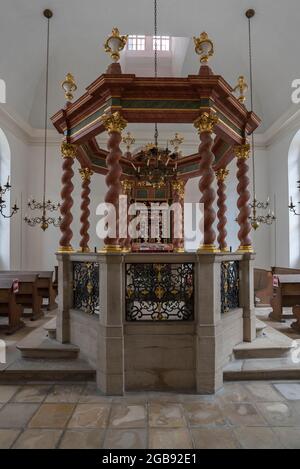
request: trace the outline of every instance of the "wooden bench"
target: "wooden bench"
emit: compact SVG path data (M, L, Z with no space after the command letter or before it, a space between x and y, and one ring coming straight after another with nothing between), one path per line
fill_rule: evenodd
M273 277L273 296L271 300L272 311L269 316L272 320L283 322L285 319L293 317L293 315L283 315L283 307L293 307L300 304L300 274L295 273L283 274L278 274L276 273Z
M273 293L273 276L271 270L255 268L254 271L254 282L255 302L255 306L259 307L268 306L270 305L271 300Z
M23 307L17 304L16 299L16 293L18 290L18 283L11 279L0 278L0 316L8 316L8 325L0 325L0 329L3 330L7 334L11 334L24 326L21 316L23 311Z
M33 320L37 319L44 315L42 308L42 304L43 300L38 291L38 275L25 274L21 274L5 273L0 272L0 279L3 278L15 279L18 280L19 290L16 294L16 299L17 303L22 305L25 308L31 308L33 312L29 315L26 315Z
M19 275L38 275L37 284L38 292L39 296L48 300L47 310L52 310L57 308L57 304L55 301L57 294L53 286L53 271L0 271L0 275L8 273L14 275L17 279Z

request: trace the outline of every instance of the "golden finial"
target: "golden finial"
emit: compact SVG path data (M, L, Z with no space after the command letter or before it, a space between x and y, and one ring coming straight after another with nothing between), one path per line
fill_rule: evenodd
M209 39L208 35L206 32L202 32L199 37L195 37L193 38L195 46L195 51L200 57L200 62L203 63L207 63L209 59L213 56L214 52L214 47L213 43L211 39Z
M66 76L65 80L63 81L61 85L63 89L65 92L65 98L67 101L71 101L73 98L73 91L74 93L77 89L77 86L74 79L73 75L70 73L69 72Z
M129 35L125 35L121 36L118 29L116 27L112 29L112 33L111 34L107 39L104 45L105 51L110 54L111 57L114 62L118 61L120 57L120 51L123 50L127 42L128 36Z
M235 92L239 91L240 94L238 98L237 99L243 104L245 101L246 100L245 93L248 89L248 86L245 80L244 76L239 76L237 85L235 87L233 90L233 92Z
M130 132L127 132L126 136L124 136L122 140L126 145L127 152L129 153L130 151L131 146L135 143L135 139L131 134Z

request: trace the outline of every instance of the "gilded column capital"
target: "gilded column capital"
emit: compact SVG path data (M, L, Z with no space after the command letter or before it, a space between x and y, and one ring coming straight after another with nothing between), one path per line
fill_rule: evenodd
M61 153L63 158L74 158L76 157L77 149L76 145L63 141L61 145Z
M173 181L172 182L172 189L178 194L180 198L184 198L185 188L185 184L183 180L175 180Z
M131 192L134 186L134 182L126 179L122 181L121 180L121 184L123 191L126 195L130 195Z
M225 181L229 173L229 170L224 168L222 168L216 171L215 172L217 180L223 182Z
M91 180L91 176L95 173L91 169L86 167L87 168L80 168L79 171L82 181L89 181Z
M218 123L218 118L214 111L210 110L209 112L203 112L194 122L194 126L198 131L199 134L203 132L207 132L212 133L213 131L214 126Z
M235 156L239 159L243 159L245 160L249 158L250 152L250 145L249 143L245 143L245 144L238 145L234 147L234 152Z
M108 133L114 132L121 133L127 125L127 122L118 111L117 111L112 114L109 115L105 114L102 116L102 121L106 130L108 131Z

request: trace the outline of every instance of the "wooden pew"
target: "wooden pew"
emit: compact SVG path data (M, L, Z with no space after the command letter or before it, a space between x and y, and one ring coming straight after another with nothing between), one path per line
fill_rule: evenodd
M0 325L0 329L5 331L8 335L13 333L25 325L21 319L21 316L23 311L23 307L17 304L16 299L16 293L18 289L17 283L11 279L6 279L0 278L0 316L8 316L8 325Z
M269 316L272 320L280 322L284 322L285 319L293 317L293 314L289 316L283 314L283 307L293 307L300 304L300 274L294 273L285 274L277 273L273 277L273 296L271 300L272 311Z
M43 316L42 305L43 300L38 291L38 275L24 274L2 273L0 271L0 279L3 278L15 279L18 280L19 286L19 290L16 294L16 299L17 303L22 305L25 308L32 308L32 312L29 316L33 321Z
M31 275L38 275L37 285L38 289L39 296L48 300L47 310L52 310L57 308L57 304L55 301L57 294L53 286L53 271L27 271L0 271L0 275L3 273L10 273L16 276L16 279L20 275L24 274Z
M254 305L258 307L269 306L270 304L273 293L273 276L271 270L255 268L254 271L254 284L255 300L258 303Z

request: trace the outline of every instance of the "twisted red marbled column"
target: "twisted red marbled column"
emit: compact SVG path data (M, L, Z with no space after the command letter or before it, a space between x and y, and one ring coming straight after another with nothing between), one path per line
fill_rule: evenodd
M212 152L212 148L213 142L212 133L208 131L203 131L199 133L201 142L199 148L199 156L201 157L200 164L200 174L199 189L202 194L202 196L199 202L204 204L204 242L202 247L203 249L212 250L215 248L214 244L216 237L215 232L213 228L213 224L216 218L216 214L213 206L216 196L215 191L212 187L215 179L215 174L212 167L214 162L214 155Z
M122 153L119 146L122 140L121 133L116 131L110 131L107 146L109 152L106 158L106 164L108 169L108 173L106 177L106 182L108 189L105 198L105 202L113 205L116 210L116 234L114 237L112 226L108 226L107 236L104 240L105 249L110 250L119 250L120 248L118 240L119 210L119 196L121 193L121 187L120 178L122 173L122 169L119 161L122 155ZM112 212L108 211L108 219L112 224L114 221L114 217Z
M80 252L89 252L90 250L88 245L90 237L88 232L90 225L89 220L90 212L89 208L90 202L89 194L90 196L90 177L92 173L88 168L79 170L82 178L82 187L81 200L82 198L81 207L81 215L80 219L81 225L80 233L81 237L80 246Z
M218 238L217 238L219 249L222 251L228 251L226 240L227 234L226 226L227 222L226 212L227 212L226 200L227 198L226 193L226 189L225 178L228 173L224 173L225 170L221 169L216 173L217 179L218 188L217 193L217 202L218 210L217 214L218 222L217 228L218 230Z
M71 241L73 236L73 233L71 229L71 225L73 218L71 211L73 204L72 193L74 188L72 180L74 173L72 167L74 162L73 157L64 157L63 162L62 170L63 172L61 181L62 181L61 199L62 199L60 210L62 217L62 221L60 225L60 230L62 234L60 240L60 244L59 251L72 251Z
M249 252L247 251L252 251L251 239L250 236L251 226L249 218L251 214L251 209L249 203L250 197L250 193L248 189L249 185L249 180L248 175L249 168L247 164L247 159L243 157L238 157L237 162L238 171L237 172L237 176L238 182L237 191L239 195L237 203L237 206L239 210L239 214L237 220L240 228L238 234L238 238L240 242L239 250Z
M181 217L173 213L173 237L172 241L173 245L174 252L184 252L184 231L183 220L184 214L183 210L184 204L184 181L174 181L173 186L173 203L180 204L181 208ZM176 227L180 233L182 233L181 237L177 238L175 237L176 233L175 226L175 220L177 220L178 226Z

